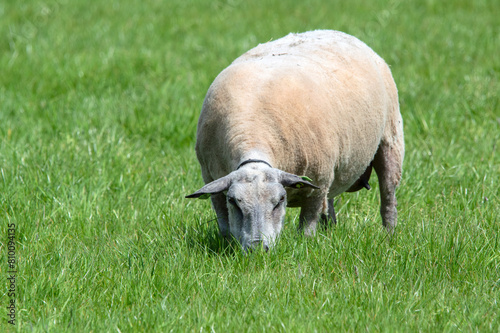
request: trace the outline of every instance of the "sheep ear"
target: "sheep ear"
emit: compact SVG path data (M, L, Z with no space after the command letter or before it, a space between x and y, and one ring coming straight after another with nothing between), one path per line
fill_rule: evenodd
M231 184L231 179L227 176L218 179L214 181L207 184L200 189L194 193L186 196L185 198L191 198L208 199L212 194L216 194L227 190Z
M288 187L299 189L304 187L308 187L316 189L320 188L309 181L312 181L309 177L305 176L300 177L296 175L284 172L282 172L281 176L281 180L280 182L283 186Z

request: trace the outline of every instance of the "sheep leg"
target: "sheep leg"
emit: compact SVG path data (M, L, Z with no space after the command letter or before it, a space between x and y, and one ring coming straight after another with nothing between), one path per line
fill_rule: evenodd
M373 166L378 176L379 182L381 201L381 206L380 211L382 218L383 225L391 234L397 223L397 202L395 194L396 189L400 182L402 171L402 162L404 151L403 144L398 142L391 145L382 142L379 147L374 159Z
M325 199L327 200L328 208L328 214L322 213L321 216L321 224L326 227L328 227L332 225L337 224L336 216L334 208L334 200L335 199L331 198L329 199Z
M312 197L308 199L306 203L302 206L300 215L299 220L299 230L302 230L306 236L314 236L316 232L318 222L322 215L326 215L328 211L328 202L325 194L325 198Z
M230 232L228 215L228 211L226 203L226 196L222 193L211 195L211 199L213 207L216 212L219 230L219 234L224 237L230 239Z

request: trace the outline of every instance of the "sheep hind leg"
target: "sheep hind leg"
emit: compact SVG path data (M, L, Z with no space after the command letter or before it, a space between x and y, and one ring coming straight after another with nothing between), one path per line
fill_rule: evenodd
M397 202L395 194L396 189L400 182L402 171L402 163L404 151L404 147L402 143L398 143L390 145L383 142L380 145L373 162L373 166L378 176L379 182L381 201L381 206L380 211L382 219L383 225L391 234L397 223Z
M335 199L331 198L327 199L328 209L328 214L323 213L322 212L320 221L322 226L326 228L331 226L337 224L336 213L335 215L334 204L334 200Z

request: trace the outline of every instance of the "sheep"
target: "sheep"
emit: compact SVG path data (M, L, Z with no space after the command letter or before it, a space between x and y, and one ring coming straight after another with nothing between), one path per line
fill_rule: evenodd
M397 89L388 65L371 49L357 38L338 31L318 30L297 34L290 34L280 39L258 45L238 58L218 75L207 92L199 119L197 130L196 152L205 186L185 198L211 198L217 217L220 234L225 237L234 237L245 251L261 245L266 251L274 245L283 225L286 207L301 207L299 227L308 237L315 234L318 223L326 225L336 223L333 198L344 192L370 188L368 182L373 167L378 176L381 201L380 211L383 225L391 234L397 222L397 215L395 191L400 182L404 155L403 123L399 108Z

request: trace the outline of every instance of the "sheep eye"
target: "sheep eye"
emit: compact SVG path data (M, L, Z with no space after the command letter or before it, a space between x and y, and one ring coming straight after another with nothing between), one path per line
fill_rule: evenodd
M237 200L235 198L231 197L229 199L228 197L228 202L232 205L236 207L238 207Z
M279 201L278 203L274 208L274 210L278 209L284 202L285 200L285 196L282 196Z
M239 200L236 199L232 197L228 197L227 202L231 205L233 213L241 216L243 213L241 209L238 204Z

